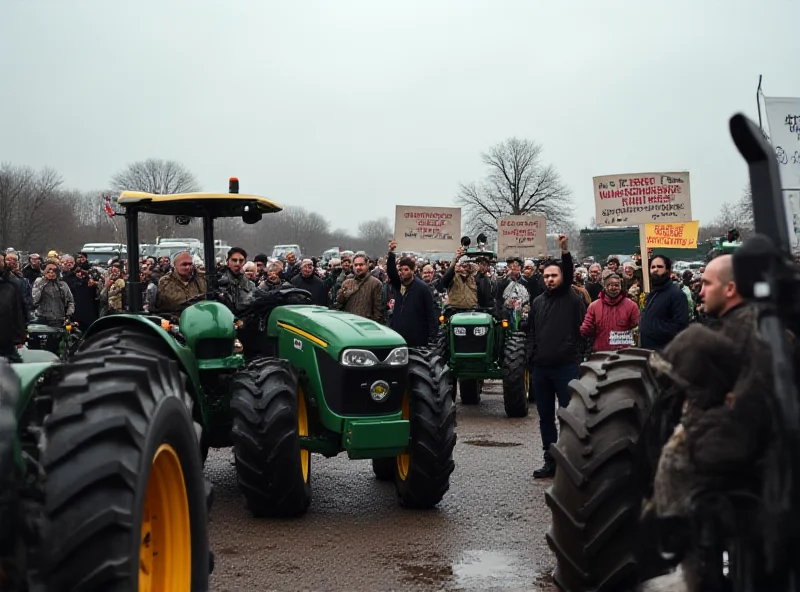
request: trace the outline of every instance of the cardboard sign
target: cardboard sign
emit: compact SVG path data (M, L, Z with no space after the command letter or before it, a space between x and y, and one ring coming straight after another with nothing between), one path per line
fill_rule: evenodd
M689 172L665 172L663 173L649 173L614 175L593 177L594 193L596 209L596 222L598 226L630 226L658 222L671 223L692 221Z
M498 219L498 259L515 256L533 258L547 254L546 233L546 220L545 216L521 215L514 215Z
M461 209L456 207L438 207L406 206L396 205L394 241L396 241L398 252L408 251L427 252L454 252L460 247L461 229Z
M693 249L697 249L697 241L699 229L699 221L686 222L688 223L645 224L645 232L647 248Z

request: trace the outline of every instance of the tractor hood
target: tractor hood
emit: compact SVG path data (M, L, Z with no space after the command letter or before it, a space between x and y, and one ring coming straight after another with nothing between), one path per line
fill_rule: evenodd
M454 314L450 317L450 324L454 326L471 326L488 325L493 322L493 317L488 313L482 312L471 311L467 312L462 312Z
M275 336L281 331L288 331L307 338L316 345L323 348L336 358L342 349L355 347L366 348L383 348L405 346L405 341L398 333L374 321L352 314L340 311L330 310L324 307L304 305L289 305L276 308L269 317L268 335Z

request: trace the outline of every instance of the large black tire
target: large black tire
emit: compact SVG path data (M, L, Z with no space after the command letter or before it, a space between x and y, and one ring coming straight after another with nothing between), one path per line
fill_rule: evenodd
M64 370L53 392L52 409L43 424L41 461L45 472L45 517L48 527L41 546L48 590L88 590L129 591L138 587L149 573L151 589L188 589L207 589L212 560L208 547L208 510L211 488L204 478L198 447L202 429L190 415L193 404L176 361L148 349L159 337L127 330L101 332L87 341Z
M658 388L647 360L649 350L630 349L615 353L597 353L580 366L580 378L569 383L571 398L568 407L559 409L560 431L558 441L550 450L558 465L552 486L544 495L552 513L552 523L545 537L557 560L554 579L563 590L631 590L645 570L640 554L641 534L638 529L642 503L652 476L645 449L647 437L641 437L649 421Z
M437 338L437 342L434 354L441 358L442 364L448 366L450 357L449 344L449 337L447 331L440 328ZM452 373L448 373L446 381L449 394L453 402L456 402L457 381Z
M526 366L527 360L525 335L519 331L509 335L505 343L503 358L503 396L505 412L509 418L520 418L525 417L529 414L528 385L526 379Z
M454 469L453 452L456 441L455 426L455 407L447 387L449 370L435 353L422 350L412 350L409 354L409 380L407 393L403 407L404 416L410 420L410 440L407 454L395 457L395 481L397 494L401 505L408 508L425 509L435 507L442 499L449 488L450 476Z
M16 409L19 396L19 380L9 363L0 358L0 589L16 589L18 582L14 581L17 575L14 557L16 552L18 535L16 527L18 523L17 490L19 473L15 465L15 442L17 435Z
M476 379L458 379L458 390L462 404L467 405L478 405L481 401L481 391L479 387L479 381Z
M246 368L235 375L232 384L231 406L234 416L232 433L238 483L250 511L256 517L290 517L304 515L311 501L310 452L300 449L300 420L304 417L307 425L304 396L299 386L297 374L288 361L274 358L261 358L253 361Z

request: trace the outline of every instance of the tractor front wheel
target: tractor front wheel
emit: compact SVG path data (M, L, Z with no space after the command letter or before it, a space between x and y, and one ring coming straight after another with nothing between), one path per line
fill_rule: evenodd
M47 526L41 544L45 581L52 590L183 590L208 589L210 565L207 522L211 488L204 479L198 446L202 428L191 419L192 402L176 362L153 351L143 355L140 346L153 336L117 330L116 335L100 334L70 361L53 391L52 411L44 421L41 443L44 480L44 522Z
M505 412L509 418L520 418L525 417L529 414L528 385L526 367L526 342L524 333L514 332L506 340L503 358L503 396Z
M638 581L654 575L650 557L644 557L654 539L639 532L641 505L649 482L651 469L646 460L643 436L658 389L648 363L649 351L631 349L618 352L593 354L580 368L580 378L569 383L571 398L568 407L559 409L560 431L557 443L550 448L557 465L557 470L551 488L546 492L545 499L552 512L552 523L545 537L557 560L553 578L563 590L632 590Z
M407 452L394 458L394 472L397 494L401 505L408 508L432 508L440 502L449 488L450 476L454 469L453 452L456 441L455 426L455 408L448 387L449 369L436 354L421 350L412 350L409 355L409 376L408 387L403 400L403 418L410 421L410 440Z
M311 504L310 452L301 448L300 437L308 435L308 420L304 394L299 386L297 374L288 361L274 358L257 358L233 377L231 405L234 415L232 432L237 476L240 489L252 514L257 517L289 517L303 515Z

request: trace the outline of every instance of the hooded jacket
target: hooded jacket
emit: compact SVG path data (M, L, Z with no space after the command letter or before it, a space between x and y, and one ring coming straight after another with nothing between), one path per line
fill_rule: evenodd
M593 301L589 306L580 329L581 335L586 338L593 338L593 348L594 352L603 351L612 351L634 346L632 330L639 324L640 313L637 305L622 292L613 299L603 291L597 300Z
M570 253L563 253L562 258L562 284L553 290L548 290L534 300L529 316L528 331L528 356L534 365L551 366L571 364L579 364L581 360L582 339L580 333L581 324L585 316L586 308L582 296L572 289L574 274L573 260Z

